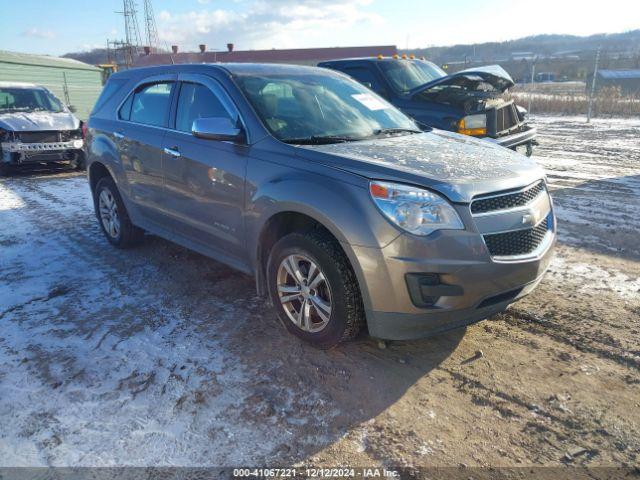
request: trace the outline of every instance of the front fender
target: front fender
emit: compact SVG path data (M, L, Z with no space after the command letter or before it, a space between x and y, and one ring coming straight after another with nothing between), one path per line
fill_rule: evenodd
M386 220L377 209L370 198L367 187L368 182L362 179L361 186L331 177L303 170L293 170L289 169L257 186L248 186L250 193L246 217L247 245L251 263L255 267L258 291L264 292L263 280L258 255L260 238L269 221L277 214L287 212L303 214L321 224L339 241L356 275L365 306L371 306L371 297L366 285L364 272L377 267L367 263L366 259L375 257L370 255L361 258L357 252L370 249L378 251L402 234Z
M382 248L399 236L400 232L382 217L373 203L366 188L338 180L334 178L300 170L295 170L283 175L275 177L254 189L249 199L247 211L247 237L253 244L248 245L254 261L258 246L257 242L267 222L275 215L285 212L299 213L308 216L321 224L329 230L339 242L349 245L376 248Z

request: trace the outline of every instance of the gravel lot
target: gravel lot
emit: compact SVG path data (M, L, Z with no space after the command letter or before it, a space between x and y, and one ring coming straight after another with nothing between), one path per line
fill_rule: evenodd
M152 236L142 247L124 252L111 248L103 238L93 215L86 178L76 173L32 172L0 180L0 466L231 465L409 465L414 466L637 465L640 451L640 241L640 120L597 120L588 125L578 118L538 117L541 136L535 157L548 171L559 218L560 237L556 257L545 280L534 293L488 321L427 340L389 343L384 350L368 337L327 352L308 347L286 333L262 299L256 297L252 278Z

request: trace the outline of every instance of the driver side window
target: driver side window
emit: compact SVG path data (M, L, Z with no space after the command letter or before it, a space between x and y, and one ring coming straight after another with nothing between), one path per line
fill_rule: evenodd
M256 98L257 102L257 107L261 112L265 120L273 131L278 131L286 127L288 123L296 120L300 121L304 120L305 114L302 110L301 105L294 95L291 85L284 83L269 82L263 87Z

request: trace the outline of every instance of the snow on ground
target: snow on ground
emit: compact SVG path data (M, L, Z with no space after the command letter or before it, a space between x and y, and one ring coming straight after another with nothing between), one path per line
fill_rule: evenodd
M557 215L561 223L559 230L561 240L574 245L588 245L599 249L614 248L619 253L640 253L640 245L634 238L634 232L640 231L640 218L638 214L640 191L640 119L593 119L589 125L584 117L535 116L533 120L539 130L539 146L534 149L534 157L546 170L551 187Z
M238 420L242 402L253 393L244 387L260 381L259 371L248 374L224 344L238 318L233 299L223 302L208 298L205 311L185 312L158 293L153 284L160 278L171 281L142 255L135 256L123 272L120 252L112 249L103 241L94 218L86 178L77 176L72 178L21 178L0 183L0 214L2 255L0 259L0 385L0 466L65 465L104 466L123 462L135 465L178 464L206 464L213 458L225 464L243 464L252 456L271 452L282 440L270 433L268 425L254 425ZM254 445L249 451L236 448L239 442ZM291 422L306 422L294 413L288 414ZM215 320L205 332L201 331L214 313ZM282 408L286 408L287 395L283 395ZM197 415L193 414L194 406L199 406Z
M420 342L407 342L380 350L368 339L327 352L310 348L284 332L266 303L255 296L253 279L152 236L141 248L123 251L112 248L102 236L93 213L86 177L75 174L31 174L0 180L0 466L226 465L291 463L323 457L330 464L458 464L558 462L566 453L553 442L587 445L590 453L582 461L634 461L630 452L639 445L632 406L637 400L633 379L636 353L640 247L636 237L640 226L640 120L595 120L587 126L581 118L535 117L541 139L534 156L547 170L559 220L559 252L539 289L498 320ZM554 410L551 388L571 388L571 411ZM532 418L531 405L553 409L553 421L541 413ZM606 376L580 374L587 364L606 372ZM480 347L484 352L482 361L468 361Z

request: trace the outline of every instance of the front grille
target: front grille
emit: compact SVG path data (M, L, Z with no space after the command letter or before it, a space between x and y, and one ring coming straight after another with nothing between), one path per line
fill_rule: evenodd
M22 143L53 143L66 142L71 140L74 138L80 138L77 130L65 130L63 131L49 131L27 132L21 132L17 134Z
M70 130L66 130L68 131L60 131L59 133L60 137L60 141L64 142L69 141L74 138L81 138L81 134L80 133L79 135L77 131Z
M536 226L530 229L501 233L484 235L484 240L489 251L492 256L510 256L523 255L531 253L538 247L543 240L548 230L548 217Z
M501 107L496 109L495 117L496 119L496 134L499 135L503 132L511 129L519 124L519 119L518 115L517 108L513 102Z
M60 135L58 131L42 131L40 132L20 132L19 135L20 140L24 143L52 143L60 141Z
M526 205L538 196L545 188L542 180L525 190L509 194L485 198L481 198L473 201L471 205L471 210L472 214L477 214L489 212L497 210L502 210Z

